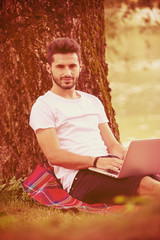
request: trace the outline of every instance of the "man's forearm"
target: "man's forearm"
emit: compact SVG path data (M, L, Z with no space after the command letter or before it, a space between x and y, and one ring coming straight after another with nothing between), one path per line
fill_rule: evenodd
M89 167L93 166L93 163L95 158L90 156L83 156L69 152L65 150L61 149L56 149L50 156L46 156L48 160L48 162L52 165L60 166L65 168L74 169L78 169L76 170L83 169L87 169Z

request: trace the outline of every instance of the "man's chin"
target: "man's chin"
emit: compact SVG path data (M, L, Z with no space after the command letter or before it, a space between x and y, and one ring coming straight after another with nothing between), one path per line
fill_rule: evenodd
M73 84L69 83L65 83L61 84L61 87L64 89L71 89L76 85L72 83Z
M64 85L60 87L62 87L62 88L67 90L72 89L75 85L70 86L72 85L70 85L66 86L68 85Z

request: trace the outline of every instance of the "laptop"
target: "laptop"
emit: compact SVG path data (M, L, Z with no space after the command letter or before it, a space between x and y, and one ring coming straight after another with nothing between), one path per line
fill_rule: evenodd
M159 173L160 175L160 139L147 139L143 140L132 140L130 144L123 164L119 173L113 172L115 171L99 169L94 167L89 167L89 170L93 171L113 177L118 178L124 178L134 176L143 176L155 174Z

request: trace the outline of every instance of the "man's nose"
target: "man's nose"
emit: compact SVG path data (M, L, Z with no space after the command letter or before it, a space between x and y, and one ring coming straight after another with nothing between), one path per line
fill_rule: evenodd
M65 72L66 77L67 76L71 76L71 74L72 76L71 71L69 67L66 67Z

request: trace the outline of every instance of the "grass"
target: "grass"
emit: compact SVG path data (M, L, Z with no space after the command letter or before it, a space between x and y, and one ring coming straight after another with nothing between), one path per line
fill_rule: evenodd
M57 210L51 207L45 207L36 202L31 199L24 193L20 183L21 179L17 181L14 177L1 192L0 199L0 240L25 239L47 239L82 240L91 239L89 240L103 239L112 240L117 239L121 240L136 239L159 239L160 229L160 206L159 201L145 201L142 205L135 208L134 206L134 202L127 203L131 210L127 214L113 215L100 215L81 212L75 212L70 210L66 211Z

